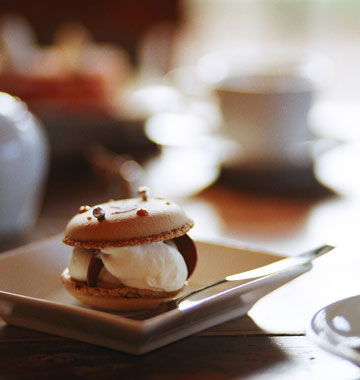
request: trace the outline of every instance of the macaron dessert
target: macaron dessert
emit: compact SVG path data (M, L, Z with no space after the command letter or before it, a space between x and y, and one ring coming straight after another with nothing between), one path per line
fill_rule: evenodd
M100 309L129 311L152 308L173 298L182 291L196 266L197 258L196 246L187 233L194 225L193 220L189 218L181 207L162 198L149 198L149 190L142 186L139 190L139 197L119 200L113 200L94 206L81 206L78 212L69 222L66 227L63 242L73 247L72 253L68 266L61 275L61 279L68 292L83 304Z

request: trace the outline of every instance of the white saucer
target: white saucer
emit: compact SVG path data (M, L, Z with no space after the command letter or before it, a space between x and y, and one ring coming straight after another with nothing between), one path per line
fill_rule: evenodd
M292 170L308 168L312 168L315 159L320 155L338 145L336 141L309 135L309 139L288 146L288 148L281 154L270 154L266 152L258 151L253 154L247 154L242 148L241 144L238 145L236 149L229 150L228 157L223 161L223 166L227 168L243 168L256 170L265 169L275 169L279 170L283 169L287 170L292 169Z
M307 330L307 336L313 341L324 349L359 366L360 366L360 296L353 297L338 301L323 308L314 315Z

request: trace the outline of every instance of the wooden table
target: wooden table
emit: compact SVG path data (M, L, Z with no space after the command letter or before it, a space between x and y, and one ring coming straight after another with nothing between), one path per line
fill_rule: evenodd
M319 308L339 299L360 293L360 282L357 274L360 262L357 241L359 226L360 191L341 194L315 194L311 192L288 196L251 192L217 183L182 202L197 223L193 234L223 236L264 247L269 250L291 255L324 242L336 245L337 249L316 261L312 270L260 300L247 316L236 319L194 335L142 356L135 356L85 343L7 325L0 321L0 379L50 378L113 379L277 379L359 379L360 371L357 367L318 348L304 334L304 329L310 318ZM25 240L1 242L1 251L20 245L27 241L33 241L62 231L67 220L82 203L93 204L103 200L103 189L95 184L91 177L78 176L53 180L49 183L43 209L35 229Z

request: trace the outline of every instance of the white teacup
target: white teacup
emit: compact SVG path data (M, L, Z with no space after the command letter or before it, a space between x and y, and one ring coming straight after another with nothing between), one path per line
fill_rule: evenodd
M308 116L316 90L315 84L308 78L299 74L261 73L251 73L247 74L239 74L229 77L217 84L215 88L223 118L223 130L226 135L240 144L242 155L249 162L263 162L283 160L295 145L305 141L309 138L308 121Z

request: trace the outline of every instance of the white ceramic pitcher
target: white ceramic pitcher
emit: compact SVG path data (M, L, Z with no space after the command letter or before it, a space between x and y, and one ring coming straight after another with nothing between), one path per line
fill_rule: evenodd
M47 139L39 122L29 111L22 101L5 93L0 92L0 239L12 236L22 236L29 232L36 222L40 210L48 166L48 160L49 156Z

